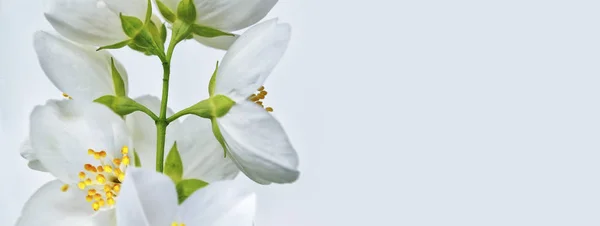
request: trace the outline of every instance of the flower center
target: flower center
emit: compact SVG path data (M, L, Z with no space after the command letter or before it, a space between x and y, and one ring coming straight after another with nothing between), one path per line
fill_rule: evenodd
M267 92L264 87L265 86L261 86L257 91L257 93L256 94L252 94L248 99L253 102L254 102L264 108L269 112L273 112L273 108L271 107L267 107L265 108L263 104L263 100L264 100L267 94Z
M76 185L82 190L87 190L86 201L90 202L94 210L96 211L105 206L111 207L115 204L115 200L120 191L121 185L125 177L125 172L130 162L128 155L128 147L124 146L121 150L122 158L114 158L111 156L107 156L107 154L104 150L97 152L92 149L88 149L88 154L94 157L100 164L96 165L88 164L84 165L84 171L79 172L79 176L80 182Z

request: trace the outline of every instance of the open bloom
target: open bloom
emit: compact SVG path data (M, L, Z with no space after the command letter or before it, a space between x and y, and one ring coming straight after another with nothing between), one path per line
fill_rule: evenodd
M136 17L143 21L145 17L148 4L146 0L48 0L49 9L45 14L46 18L55 29L62 35L78 43L95 46L103 46L113 44L128 39L123 30L119 14Z
M95 51L92 47L81 46L45 32L39 31L34 34L34 45L40 64L46 75L54 85L70 99L91 102L99 97L106 95L116 95L112 79L110 64L111 55L105 51ZM209 182L217 180L233 178L237 173L235 166L230 160L217 157L222 156L222 152L214 149L206 149L205 140L196 140L194 135L201 136L213 136L209 128L187 126L179 129L180 122L174 121L169 125L166 146L167 151L174 142L174 137L178 138L178 147L185 167L184 178L196 178ZM143 167L155 167L156 137L156 127L154 121L142 112L135 112L125 117L125 121L136 152L140 158ZM39 161L38 150L32 147L30 140L26 139L21 150L21 155L28 160L30 168L41 171L47 171L44 165ZM154 112L158 112L160 108L160 99L153 96L145 95L134 99L139 103L147 107ZM115 59L115 64L123 79L127 94L127 73L120 63ZM193 124L194 119L187 119L186 124ZM174 114L169 108L168 115Z
M232 32L246 28L256 23L265 17L279 0L193 0L197 13L196 24L217 29L226 32ZM235 41L236 37L228 36L222 36L210 38L194 35L194 39L201 43L211 47L225 50L229 48L231 44ZM177 12L177 5L182 0L161 0L172 12Z
M214 95L225 95L235 102L231 108L224 116L215 118L229 155L238 168L254 181L261 184L294 182L299 176L297 155L280 123L269 113L270 109L264 109L261 105L254 102L266 95L264 90L257 95L253 94L261 87L268 76L285 52L290 37L291 27L287 24L278 24L276 18L254 26L244 33L231 47L224 57L215 77L214 90Z
M134 161L130 136L124 121L105 106L96 103L73 99L75 100L50 100L45 105L35 107L30 117L30 144L35 153L38 162L50 173L57 178L43 186L32 196L26 204L18 221L17 226L58 225L87 225L96 222L109 222L115 217L113 208L116 203L128 168Z
M231 181L215 182L195 192L179 205L175 186L169 177L149 170L137 169L131 169L128 173L122 188L121 194L116 213L118 226L167 226L171 225L184 226L249 226L253 224L256 198L254 194L235 187Z

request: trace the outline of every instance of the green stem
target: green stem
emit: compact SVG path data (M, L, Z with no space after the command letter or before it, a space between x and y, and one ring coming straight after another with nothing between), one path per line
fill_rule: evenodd
M168 95L169 89L170 67L170 63L173 51L177 42L174 40L173 36L168 47L166 57L163 52L159 57L161 60L163 68L163 82L161 104L160 112L159 116L157 120L155 120L157 128L157 141L156 164L156 171L162 173L164 169L164 155L165 147L166 129L170 121L168 121L166 115L167 111Z
M156 171L163 173L164 159L165 142L166 134L166 130L168 123L166 119L167 106L168 98L169 85L170 69L170 65L169 60L163 60L162 64L163 66L163 83L161 103L160 113L157 121L156 119L157 133L157 142L156 165Z

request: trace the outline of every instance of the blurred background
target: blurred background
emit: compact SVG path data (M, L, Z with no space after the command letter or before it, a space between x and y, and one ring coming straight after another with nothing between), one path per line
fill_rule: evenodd
M457 0L393 1L383 0L361 1L356 0L302 1L281 0L266 18L277 17L293 26L292 39L287 53L265 85L270 93L265 103L275 108L274 114L282 123L299 153L301 176L297 183L288 185L254 186L259 195L257 226L398 225L416 226L457 225L462 226L499 225L600 225L600 105L600 26L599 2L590 0L515 0L493 1ZM30 170L19 154L19 144L28 133L28 117L32 108L50 98L61 99L60 93L43 74L32 46L32 33L37 30L52 30L43 17L43 0L0 0L0 115L1 119L0 198L0 225L12 225L28 197L51 176ZM171 80L170 106L177 111L205 98L208 79L216 62L224 54L188 40L175 50ZM131 97L160 93L161 68L158 60L124 48L113 53L128 69Z

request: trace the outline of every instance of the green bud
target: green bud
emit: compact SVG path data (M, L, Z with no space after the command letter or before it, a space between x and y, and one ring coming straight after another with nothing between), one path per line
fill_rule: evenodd
M193 0L181 0L178 5L177 8L177 18L189 24L193 24L195 22L196 18L196 9Z
M197 35L200 36L205 37L209 37L228 36L235 36L235 34L225 32L212 28L195 24L193 24L192 27L192 32Z
M179 204L183 203L184 201L196 191L208 185L208 183L204 181L197 179L185 179L187 180L182 180L177 183L176 185L176 189L178 196L178 200Z
M179 153L177 148L177 144L175 142L168 154L165 163L164 170L164 174L170 177L175 183L179 182L182 178L183 170L183 164Z
M191 25L180 20L176 20L173 24L172 31L172 37L173 35L171 42L175 42L170 45L174 45L186 39L191 33Z
M160 12L163 16L168 22L172 23L176 20L176 16L163 2L159 0L155 0L155 1Z
M116 96L124 96L126 95L125 90L125 86L122 77L119 72L115 66L114 60L111 56L111 70L112 78Z
M139 19L135 17L127 16L120 14L121 22L123 30L126 35L131 38L135 38L140 30L142 30L144 26L144 23Z

